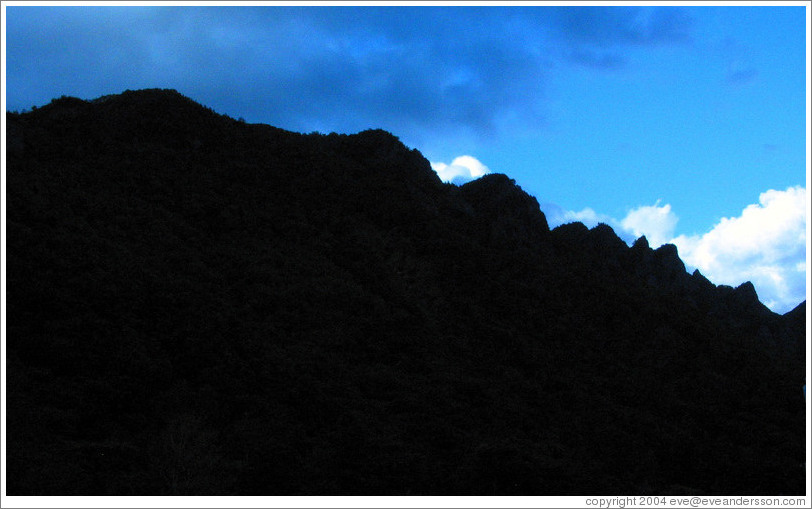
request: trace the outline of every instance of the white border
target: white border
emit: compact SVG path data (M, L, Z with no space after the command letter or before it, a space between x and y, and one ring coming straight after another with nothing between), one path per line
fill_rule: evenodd
M806 261L807 280L806 285L806 341L805 345L806 359L806 381L807 387L812 380L812 338L812 330L810 330L810 319L812 307L812 284L809 279L810 261L810 254L812 254L812 224L809 219L812 212L812 194L809 189L812 184L812 133L812 94L812 75L810 69L812 58L812 7L808 3L805 10L806 16L806 141L806 194L807 198L806 239L807 244ZM805 394L806 402L806 496L812 498L812 476L809 471L812 467L812 435L810 435L810 426L812 422L812 407L809 403L809 396Z
M146 0L142 1L128 0L97 1L81 0L9 0L2 3L6 6L57 6L61 7L72 6L179 6L194 7L217 6L368 6L448 6L457 7L490 6L512 7L531 6L682 6L691 7L731 7L744 6L748 7L767 6L771 7L786 6L809 7L809 0L745 0L731 1L717 0L713 1L697 0L650 1L642 0L603 1L587 0L582 1L574 0L440 0L268 0L236 0L232 1L212 0Z
M6 191L7 187L6 176L6 85L6 10L4 4L0 10L0 61L2 61L2 68L0 72L2 81L2 95L0 102L2 109L2 116L0 120L0 129L2 129L2 143L0 143L0 193L0 367L0 431L0 497L5 497L6 491L6 396L6 301L7 292L6 283L6 245ZM0 505L4 505L2 499L0 498Z
M584 507L588 499L600 498L617 501L631 497L615 496L474 497L470 496L448 497L195 497L23 497L6 495L6 297L6 124L6 8L21 6L290 6L368 6L381 5L404 6L536 6L635 5L697 6L697 2L687 1L646 2L624 1L615 2L541 1L374 1L283 1L279 2L259 1L255 2L241 1L228 2L216 1L99 1L2 1L2 36L0 42L0 50L2 57L2 131L0 185L0 340L0 364L2 362L0 419L2 423L0 444L0 507L64 507L69 508L92 507L118 507L125 508L148 507L252 507L365 507L389 507L396 508L419 507L469 507L474 508L497 507L554 507L569 508ZM760 1L747 2L702 1L701 6L802 6L806 8L806 57L807 65L806 92L806 120L807 124L806 173L807 204L806 245L807 271L812 250L812 226L809 215L812 208L812 196L809 191L812 183L812 146L810 128L812 124L812 91L809 63L812 58L812 9L809 1ZM806 504L793 507L812 507L812 478L809 474L812 463L812 440L810 436L811 406L806 404L806 463L807 467ZM806 298L806 380L812 380L812 333L808 323L812 307L812 287L808 279ZM774 497L700 497L719 502L723 499L749 500L751 504L716 505L712 507L731 507L754 506L756 501ZM693 507L691 497L665 497L670 504L666 507Z

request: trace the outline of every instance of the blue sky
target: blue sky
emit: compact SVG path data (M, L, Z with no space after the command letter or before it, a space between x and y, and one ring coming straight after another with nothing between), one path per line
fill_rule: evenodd
M46 7L11 3L6 9L6 109L23 110L65 94L87 99L137 88L173 88L219 112L296 131L350 132L383 127L422 152L444 179L461 183L489 171L506 173L538 200L553 226L578 219L590 226L606 221L628 242L645 233L652 245L674 242L690 270L697 266L713 283L736 285L751 279L764 303L781 313L806 298L808 198L806 6L666 6L661 4L577 6L523 5L515 6L290 6L258 5L232 7L104 6Z

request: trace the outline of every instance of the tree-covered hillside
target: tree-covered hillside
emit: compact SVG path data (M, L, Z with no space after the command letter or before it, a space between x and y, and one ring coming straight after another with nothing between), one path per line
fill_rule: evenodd
M804 305L781 317L760 304L751 284L718 288L697 272L689 276L671 244L653 251L642 237L630 249L605 224L590 230L578 222L550 230L537 202L505 175L493 174L459 187L441 182L423 156L380 129L349 135L299 134L221 116L171 90L142 90L87 101L64 97L28 113L7 113L7 474L9 495L96 494L127 495L407 495L744 494L804 494Z

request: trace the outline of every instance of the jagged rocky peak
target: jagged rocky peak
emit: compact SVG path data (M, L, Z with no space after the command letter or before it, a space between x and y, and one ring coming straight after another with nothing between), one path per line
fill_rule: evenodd
M767 313L772 315L772 312L760 301L756 290L752 282L746 281L734 289L733 294L733 298L735 305L742 309L761 314Z
M589 234L589 229L581 222L573 222L559 225L552 230L553 237L559 245L563 245L575 247L586 245L585 244Z
M653 270L661 275L667 275L672 277L678 274L687 274L685 266L679 256L677 247L673 244L664 244L656 249L652 249L649 244L648 240L645 236L641 236L635 241L630 249L632 258L636 260L640 265L639 269L646 271Z
M472 206L476 212L495 217L510 217L516 222L521 223L523 228L540 233L549 231L549 226L536 198L526 193L514 180L503 174L497 173L491 173L467 183L460 188L463 196Z
M635 240L632 247L635 250L646 250L650 249L650 246L648 241L645 235L644 235Z
M349 135L332 133L328 135L318 135L319 143L323 143L347 157L357 162L357 170L363 174L390 181L391 185L400 185L419 188L425 191L435 190L443 186L438 174L431 168L430 162L416 149L409 148L395 135L383 129L370 129Z
M788 317L794 320L799 319L803 322L805 320L806 310L806 299L797 306L790 311L784 314L784 316Z
M587 252L595 250L602 256L618 256L629 249L623 240L619 238L613 228L607 224L601 223L590 229L581 222L564 223L553 229L554 238L561 244L569 247Z
M740 296L740 298L750 300L758 300L758 296L756 290L754 286L751 281L747 281L736 287L734 291L736 295Z
M385 156L393 159L397 157L403 157L410 161L416 156L426 163L426 167L430 170L430 164L422 155L418 150L409 148L395 135L383 129L369 129L350 136L350 140L370 155Z
M751 282L747 281L734 288L733 286L721 284L716 287L716 308L724 307L733 310L736 315L740 317L744 316L748 320L753 320L760 316L771 315L776 315L760 301L754 286Z
M715 288L715 285L700 272L699 269L695 269L691 276L692 280L701 288Z
M654 257L660 266L670 272L675 274L682 273L687 274L684 263L682 261L679 256L677 247L673 244L664 244L655 250L654 251Z
M619 253L626 251L628 248L625 243L616 233L612 227L604 223L600 223L589 231L590 237L593 241L595 247L604 251L610 250Z

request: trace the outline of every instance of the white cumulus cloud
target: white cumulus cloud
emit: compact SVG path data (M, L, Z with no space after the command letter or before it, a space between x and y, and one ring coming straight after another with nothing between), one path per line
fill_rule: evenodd
M637 237L645 235L651 247L655 248L669 242L673 236L675 227L678 221L678 217L672 212L670 204L659 206L659 200L654 206L642 206L628 212L626 216L620 223L622 228Z
M463 155L455 158L450 164L439 162L431 162L431 167L439 176L442 181L460 185L480 177L490 172L489 168L475 158L469 155Z
M644 234L652 249L667 243L675 244L689 271L697 268L714 283L737 286L747 281L753 282L761 301L775 312L785 313L802 301L806 295L806 229L809 207L806 188L797 186L782 190L769 190L759 195L759 203L747 205L739 216L721 219L710 231L700 235L684 235L674 236L678 218L669 204L656 203L631 209L621 221L588 208L578 211L567 210L554 204L545 203L541 206L551 227L579 220L591 228L601 222L610 225L621 239L629 244Z
M724 218L710 231L702 235L679 236L671 240L678 247L681 258L689 265L697 268L714 283L735 286L749 280L753 282L762 302L776 312L786 312L803 300L806 294L806 226L808 219L807 189L796 185L783 191L769 190L760 195L758 204L748 205L738 217Z

